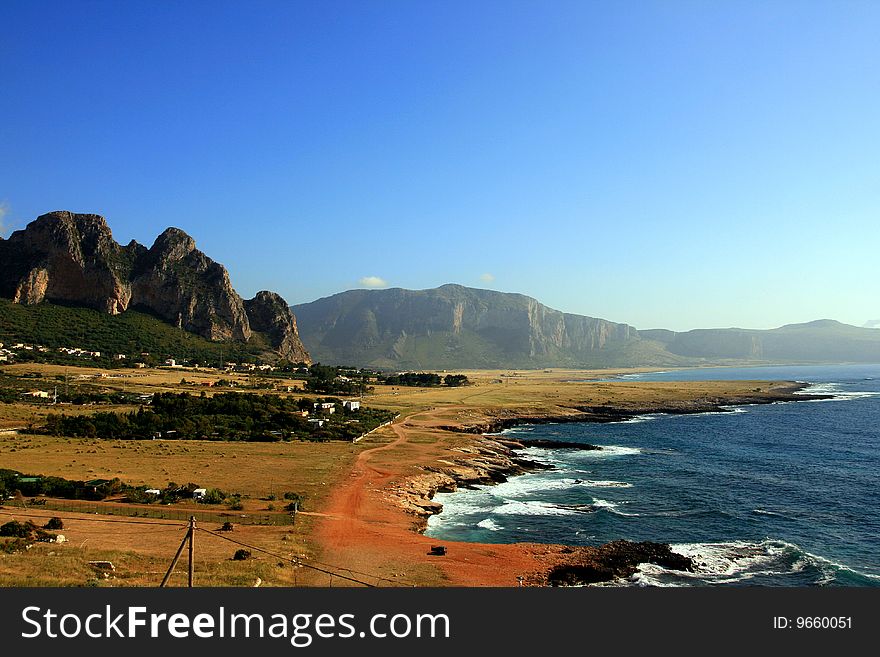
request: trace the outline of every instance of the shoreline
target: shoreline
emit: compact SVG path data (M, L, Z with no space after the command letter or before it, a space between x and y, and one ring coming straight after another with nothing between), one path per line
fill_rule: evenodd
M684 404L665 404L626 408L608 405L596 407L578 407L579 414L565 415L525 415L501 418L471 425L437 427L446 431L480 435L474 446L475 456L451 461L448 467L424 466L424 470L429 474L411 479L410 486L399 489L404 507L410 512L421 517L417 525L419 533L425 532L429 518L442 512L442 504L432 500L437 493L452 493L460 488L471 489L479 485L492 485L506 482L508 478L555 467L542 461L517 457L516 452L531 447L552 449L601 450L600 446L583 443L544 440L534 441L505 438L501 432L520 426L571 423L615 423L650 414L690 415L725 412L733 412L733 407L831 399L834 395L801 393L811 384L800 382L786 382L771 392L727 398L722 402L715 400L701 400Z
M689 414L730 411L725 407L830 398L834 396L802 394L807 383L755 381L641 386L642 395L625 390L624 398L599 404L570 403L563 405L543 401L529 407L458 405L415 409L390 427L396 439L380 443L362 452L346 485L336 493L328 511L331 518L321 524L319 541L327 550L350 550L369 563L407 563L406 572L429 570L440 575L440 580L425 578L427 585L480 586L515 586L517 581L532 585L593 583L630 575L645 561L672 568L688 568L683 556L674 554L668 544L616 541L598 547L535 543L496 544L449 541L424 536L428 518L441 512L443 505L433 499L438 492L453 492L460 489L502 483L511 477L553 467L518 454L529 442L482 434L484 429L553 422L615 422L654 412ZM437 542L449 547L445 557L426 557Z
M776 388L767 391L755 390L753 394L736 396L723 399L709 399L648 405L629 404L624 405L609 403L596 406L573 406L570 414L540 414L490 418L481 423L449 425L438 428L453 432L494 435L517 426L572 423L606 423L623 422L643 415L656 414L678 415L733 412L732 407L802 401L831 399L835 395L803 393L812 384L796 381L776 384Z

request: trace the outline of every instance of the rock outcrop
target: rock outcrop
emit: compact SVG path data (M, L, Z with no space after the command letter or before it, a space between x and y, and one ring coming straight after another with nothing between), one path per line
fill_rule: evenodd
M43 215L5 240L0 239L0 295L17 303L34 304L47 301L85 306L117 315L130 308L145 310L183 329L213 340L249 341L254 331L264 333L273 349L281 356L296 361L311 362L299 339L295 318L282 298L272 292L261 292L253 300L244 301L233 289L226 269L197 249L194 240L179 228L167 228L149 249L134 241L125 246L116 243L104 218L98 215L59 211Z
M273 292L265 291L259 291L252 300L244 301L244 306L253 330L266 334L280 355L293 363L304 362L310 362L310 357L299 338L296 320L285 300L279 295Z

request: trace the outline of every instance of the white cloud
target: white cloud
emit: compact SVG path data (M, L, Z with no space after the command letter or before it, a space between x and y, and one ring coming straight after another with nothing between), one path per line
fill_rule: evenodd
M490 283L494 282L495 278L494 274L488 273L483 273L480 277L481 282Z
M387 281L377 276L367 276L359 279L359 284L364 287L371 288L383 288L388 286Z

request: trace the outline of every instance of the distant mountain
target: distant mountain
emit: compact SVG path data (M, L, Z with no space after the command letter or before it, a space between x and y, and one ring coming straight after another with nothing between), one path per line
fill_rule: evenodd
M397 288L384 290L351 290L292 308L298 319L302 339L316 361L398 369L529 368L557 366L659 365L685 364L686 359L667 352L659 342L643 339L633 327L601 319L564 313L550 308L527 296L476 289L450 284L434 289L415 291Z
M880 363L880 330L857 327L826 319L800 324L793 324L770 330L730 329L700 329L677 333L665 330L643 330L639 332L641 336L661 342L669 352L683 357L713 360L724 359L749 360L779 362L867 362Z
M876 319L874 320L870 320L863 325L864 328L880 328L880 319Z
M261 292L246 302L233 289L226 269L197 249L194 240L179 228L167 228L149 249L134 241L123 247L115 241L105 219L98 215L59 211L43 215L5 240L0 237L0 296L21 304L32 305L45 301L92 308L115 316L131 309L147 311L173 325L212 341L230 340L247 344L255 333L263 333L270 346L281 356L296 362L310 359L299 338L295 319L284 300L275 293Z
M458 285L445 285L438 288L418 291L400 289L348 291L292 308L297 317L303 342L316 361L393 369L427 369L668 366L770 362L880 362L880 330L854 327L830 320L783 326L774 330L707 329L679 332L661 329L639 331L629 325L556 311L527 296L468 288Z

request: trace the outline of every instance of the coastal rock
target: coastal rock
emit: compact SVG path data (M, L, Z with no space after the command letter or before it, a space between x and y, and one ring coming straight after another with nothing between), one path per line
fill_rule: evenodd
M635 542L619 539L596 548L590 547L570 547L565 549L559 563L551 568L546 574L546 584L553 586L573 586L612 581L616 579L629 577L637 571L640 564L649 563L669 569L692 572L694 564L690 558L673 552L670 545L656 542Z
M551 468L552 466L517 457L515 451L510 447L490 438L482 437L475 439L473 443L455 450L463 456L421 467L423 472L408 478L394 487L391 492L391 499L404 510L418 517L417 527L421 532L426 526L427 518L442 511L442 505L432 499L438 492L453 492L460 487L466 488L475 486L502 483L510 476L520 475L531 471Z
M149 249L134 241L123 247L115 241L105 219L98 215L57 211L40 216L23 230L16 231L6 240L0 239L0 295L21 304L37 304L45 301L81 305L112 314L119 314L131 308L145 310L180 328L212 340L250 341L255 330L265 334L271 346L280 356L296 362L312 362L300 341L295 318L282 298L272 292L262 292L247 303L233 289L226 269L197 249L194 239L178 228L167 228Z

